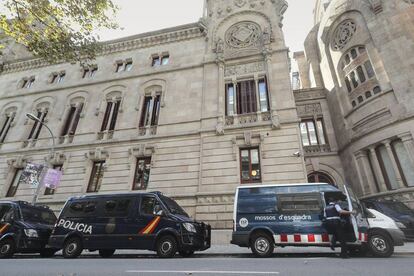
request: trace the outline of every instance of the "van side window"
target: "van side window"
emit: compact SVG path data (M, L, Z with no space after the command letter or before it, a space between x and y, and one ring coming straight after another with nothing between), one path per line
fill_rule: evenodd
M155 208L156 199L153 197L143 197L141 202L141 206L140 211L141 215L154 215L154 206Z
M298 212L306 214L318 212L322 212L322 206L321 201L320 194L282 194L278 195L278 199L280 211L286 213L293 213L297 214Z
M119 199L115 200L107 200L105 203L105 216L121 217L125 217L128 216L128 213L131 200L129 199Z
M7 221L9 219L11 211L12 211L12 207L9 205L0 205L0 222L3 221Z
M63 216L66 217L77 217L75 218L89 217L94 215L97 208L96 209L97 202L93 201L82 201L80 202L75 202L71 203L70 207L65 211Z
M238 208L237 212L241 214L273 214L277 212L277 199L275 194L255 194L250 196L244 197L240 196L238 200Z

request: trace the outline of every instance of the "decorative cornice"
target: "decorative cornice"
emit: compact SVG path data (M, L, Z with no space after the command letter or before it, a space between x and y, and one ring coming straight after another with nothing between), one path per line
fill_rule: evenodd
M204 36L203 26L199 23L195 23L177 27L143 34L119 39L111 41L103 42L101 52L97 54L100 56L107 55L120 52L146 48L158 45L173 43L188 40L199 38ZM34 69L51 65L43 59L30 59L32 60L27 60L4 64L2 74Z

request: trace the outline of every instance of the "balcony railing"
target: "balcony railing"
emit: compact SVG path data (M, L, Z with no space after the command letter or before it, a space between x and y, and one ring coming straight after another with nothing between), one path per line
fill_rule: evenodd
M242 125L253 124L253 123L269 121L271 120L271 117L270 112L259 112L257 113L243 114L228 116L227 115L225 120L226 126L233 126Z
M304 146L305 155L306 154L313 154L326 153L331 152L331 149L329 144L324 144L326 145L320 145Z

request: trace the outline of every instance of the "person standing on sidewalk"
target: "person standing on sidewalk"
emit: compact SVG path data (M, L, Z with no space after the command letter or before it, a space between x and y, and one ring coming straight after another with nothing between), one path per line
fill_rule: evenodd
M335 252L335 246L337 241L339 241L341 245L341 252L340 256L343 258L349 258L347 246L346 241L345 229L341 222L341 215L348 216L354 212L347 211L342 209L338 203L336 199L330 198L329 201L329 205L325 207L326 226L327 226L328 233L333 235L331 242L331 249Z

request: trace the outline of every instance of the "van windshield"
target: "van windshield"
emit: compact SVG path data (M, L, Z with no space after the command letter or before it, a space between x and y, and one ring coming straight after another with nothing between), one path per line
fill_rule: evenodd
M46 209L44 210L36 208L21 207L22 216L24 221L34 223L38 223L42 224L51 225L55 224L57 218L56 218L55 214L51 211Z
M167 207L170 213L171 212L173 214L180 215L188 217L190 216L175 202L175 201L170 198L164 196L160 196L160 198Z

